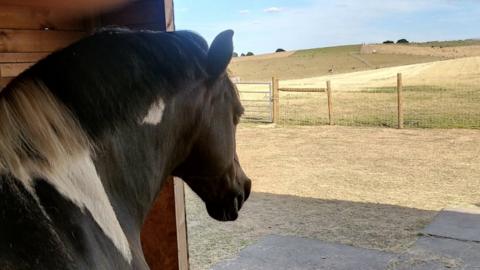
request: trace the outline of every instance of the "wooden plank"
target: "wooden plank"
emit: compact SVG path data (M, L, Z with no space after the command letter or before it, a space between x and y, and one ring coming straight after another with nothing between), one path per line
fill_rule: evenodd
M177 235L178 260L179 264L179 270L189 270L188 249L188 241L186 219L186 211L185 200L184 185L183 181L179 178L174 178L174 185L176 217Z
M51 30L83 30L83 24L81 20L69 18L62 13L53 11L49 9L45 8L11 5L0 5L0 28L5 29L23 29L38 30L47 28Z
M166 29L165 28L165 13L163 1L155 0L151 0L147 1L140 1L132 3L122 8L106 14L101 17L102 25L121 25L119 26L128 25L155 24L162 24L162 30Z
M0 77L0 93L1 91L13 78L14 77Z
M149 30L160 31L164 31L164 25L157 23L158 24L152 23L148 24L138 24L126 25L127 28L138 30Z
M35 63L8 63L6 64L0 64L0 76L3 77L15 77Z
M36 62L41 59L48 55L48 53L0 53L0 63L27 63Z
M179 270L178 256L176 215L175 202L175 197L173 177L169 177L155 201L153 206L146 218L141 233L141 241L146 261L152 270Z
M326 91L325 88L280 88L277 90L284 92L324 92Z
M66 46L76 41L85 36L85 32L69 31L54 31L32 30L0 30L0 52L51 52Z
M165 17L166 27L166 31L175 31L174 16L174 9L173 0L164 0Z

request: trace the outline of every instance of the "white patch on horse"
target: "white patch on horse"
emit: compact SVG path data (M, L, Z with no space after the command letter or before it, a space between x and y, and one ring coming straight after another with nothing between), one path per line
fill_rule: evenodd
M57 189L57 191L77 205L83 211L88 210L93 218L104 232L106 236L110 238L115 246L130 264L132 256L128 240L119 222L94 165L89 152L85 151L84 153L77 155L67 162L68 166L61 166L64 168L56 168L54 172L45 174L45 172L32 172L36 176L40 176Z
M32 181L36 177L41 177L57 189L64 196L80 207L82 211L88 210L107 237L108 237L129 263L133 259L128 241L121 227L91 158L90 149L94 149L86 134L69 110L60 102L56 98L42 81L26 77L21 80L12 88L0 98L0 171L7 171L19 179L34 198L38 200ZM30 153L41 153L42 163ZM43 213L49 218L45 211Z
M165 104L163 100L164 99L159 98L158 100L151 105L147 114L143 119L141 122L143 124L148 123L146 124L156 125L160 123L161 121L163 116L163 112L165 108Z

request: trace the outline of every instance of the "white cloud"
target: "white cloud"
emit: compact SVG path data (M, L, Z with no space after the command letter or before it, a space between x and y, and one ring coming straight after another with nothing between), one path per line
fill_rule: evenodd
M246 9L244 10L240 10L239 13L243 15L249 14L250 12L250 10Z
M282 8L276 7L271 7L264 9L264 12L271 13L277 13L282 11Z

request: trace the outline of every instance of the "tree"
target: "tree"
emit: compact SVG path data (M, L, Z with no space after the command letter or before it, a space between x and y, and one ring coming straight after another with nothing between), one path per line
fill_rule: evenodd
M382 43L384 44L392 44L395 42L391 40L387 40Z
M244 56L246 55L243 53L241 53L242 58Z
M276 53L281 52L285 52L285 50L281 48L279 48L275 51Z
M238 53L237 52L233 52L232 57L238 57Z
M399 39L397 42L397 44L407 44L410 42L406 39Z
M254 55L253 52L247 52L246 56L253 56Z

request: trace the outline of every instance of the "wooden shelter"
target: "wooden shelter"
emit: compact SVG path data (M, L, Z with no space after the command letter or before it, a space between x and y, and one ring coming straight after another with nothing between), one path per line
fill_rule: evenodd
M109 25L124 26L134 29L142 29L168 31L174 31L173 8L173 0L139 0L106 12L80 17L70 15L62 9L54 9L40 5L43 0L0 0L0 90L13 78L40 59L52 52L68 45L91 33L95 28ZM183 182L170 178L165 185L145 223L142 232L142 243L147 261L152 269L188 269L188 258L186 234Z

